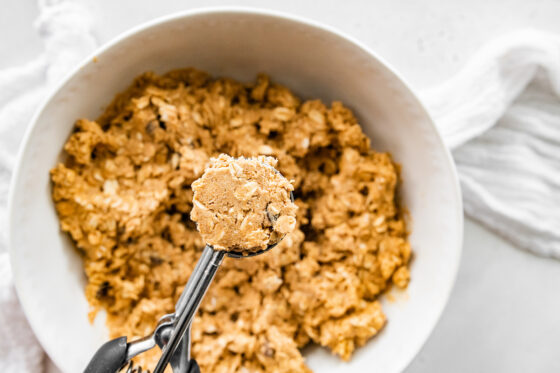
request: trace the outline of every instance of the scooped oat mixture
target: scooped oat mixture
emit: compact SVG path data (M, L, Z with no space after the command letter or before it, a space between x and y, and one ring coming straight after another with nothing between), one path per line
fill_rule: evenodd
M64 148L69 158L51 171L54 199L62 230L68 232L83 257L87 281L86 294L92 308L91 318L102 308L108 312L107 324L112 336L126 335L132 338L150 334L160 316L172 310L205 244L189 217L193 204L192 182L201 176L210 158L225 153L238 157L272 156L278 159L277 169L293 183L297 215L296 228L271 251L253 258L225 260L201 306L193 326L193 354L204 372L309 372L299 349L312 342L326 347L346 361L355 350L377 334L387 321L378 299L389 286L406 287L409 280L408 264L411 254L403 215L395 194L400 175L389 154L374 152L351 111L338 101L328 106L317 100L304 101L261 74L254 83L244 84L226 78L214 79L202 72L190 68L161 75L146 73L137 78L127 91L117 96L97 121L80 119ZM143 367L152 369L158 352L143 356Z
M297 206L292 202L290 194L293 189L292 184L276 170L277 160L272 157L262 156L255 158L235 158L222 154L217 158L212 158L209 166L201 177L192 183L193 197L193 207L189 217L197 223L197 228L206 243L212 245L214 249L238 252L242 254L248 254L264 250L270 245L275 244L287 234L295 229Z

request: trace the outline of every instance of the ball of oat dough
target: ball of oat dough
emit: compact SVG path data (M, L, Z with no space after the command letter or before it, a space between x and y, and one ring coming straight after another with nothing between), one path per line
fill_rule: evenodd
M292 184L275 169L278 160L271 157L260 156L256 158L235 158L222 154L216 158L211 158L209 166L201 177L191 184L194 192L191 219L197 223L197 228L205 241L217 250L236 251L250 253L266 249L268 245L276 243L296 227L296 206L291 199Z

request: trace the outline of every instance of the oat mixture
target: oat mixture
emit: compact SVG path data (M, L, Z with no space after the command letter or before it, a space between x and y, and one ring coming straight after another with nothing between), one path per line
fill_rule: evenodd
M91 317L103 308L108 314L107 324L112 336L141 337L151 332L160 316L172 310L205 244L189 217L193 198L192 182L201 176L210 158L225 152L235 157L274 156L278 161L277 168L288 180L293 180L297 217L296 228L271 251L250 259L225 259L202 304L193 326L193 354L204 372L309 372L299 349L312 342L326 347L346 361L356 349L378 333L387 321L378 299L389 286L406 287L409 280L408 264L411 252L402 211L395 196L400 173L389 154L374 152L351 111L338 101L328 106L317 100L303 101L286 88L273 83L263 74L249 85L223 78L214 79L202 71L187 69L160 75L146 73L137 78L127 91L117 96L97 121L80 119L64 148L69 158L52 170L53 196L63 232L68 232L83 257L87 282L86 294L92 308ZM143 356L143 366L153 370L155 353Z
M276 170L277 160L272 157L264 156L253 158L235 158L222 154L217 158L212 158L209 166L201 177L192 183L193 197L193 207L189 217L197 224L197 228L205 242L218 250L234 251L244 254L248 254L264 250L270 245L275 244L287 234L295 229L297 207L292 201L290 195L293 189L292 184Z

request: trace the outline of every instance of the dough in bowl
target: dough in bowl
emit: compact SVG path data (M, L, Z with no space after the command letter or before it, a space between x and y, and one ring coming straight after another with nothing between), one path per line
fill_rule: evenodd
M267 76L259 75L254 83L245 84L226 78L215 78L192 68L159 75L149 72L138 77L127 90L116 97L98 120L79 119L64 148L69 158L52 169L53 195L62 230L69 234L82 256L87 280L86 295L91 305L91 318L102 308L108 313L107 324L112 336L140 337L150 333L161 315L171 312L205 244L189 216L193 206L192 182L201 176L210 158L225 153L235 157L273 156L278 160L277 169L293 183L297 216L295 229L271 251L254 258L225 260L193 323L193 353L204 372L308 372L300 349L312 342L326 347L346 361L356 349L378 333L387 322L379 300L390 286L406 287L409 280L408 266L411 253L403 212L396 194L400 170L388 154L374 151L352 112L339 101L328 105L316 100L303 101L283 86L272 83ZM141 356L143 368L152 370L158 351Z

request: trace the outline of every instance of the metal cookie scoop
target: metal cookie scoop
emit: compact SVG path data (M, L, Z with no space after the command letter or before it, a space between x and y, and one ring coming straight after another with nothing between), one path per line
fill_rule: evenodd
M173 368L173 359L182 341L187 340L187 350L190 350L190 326L198 308L218 269L223 260L224 256L229 256L233 258L241 258L252 257L263 253L273 248L278 243L276 243L263 250L246 254L239 252L229 252L216 250L207 244L183 292L176 305L176 313L177 317L174 328L167 343L162 351L162 355L155 368L153 373L163 373L165 368L170 361ZM188 372L186 371L178 370L177 372ZM172 372L176 373L174 367Z
M225 256L236 258L247 258L262 254L276 246L280 240L259 251L246 253L235 251L227 251L215 250L211 245L206 245L175 307L175 312L161 318L155 330L151 335L138 340L127 343L127 337L122 337L112 340L101 346L87 366L84 373L116 373L128 365L127 373L142 372L141 368L132 366L131 359L141 353L158 346L162 349L162 355L155 368L154 373L163 373L167 365L171 364L173 373L201 373L198 365L190 355L190 326L200 304ZM293 194L289 196L293 200Z

